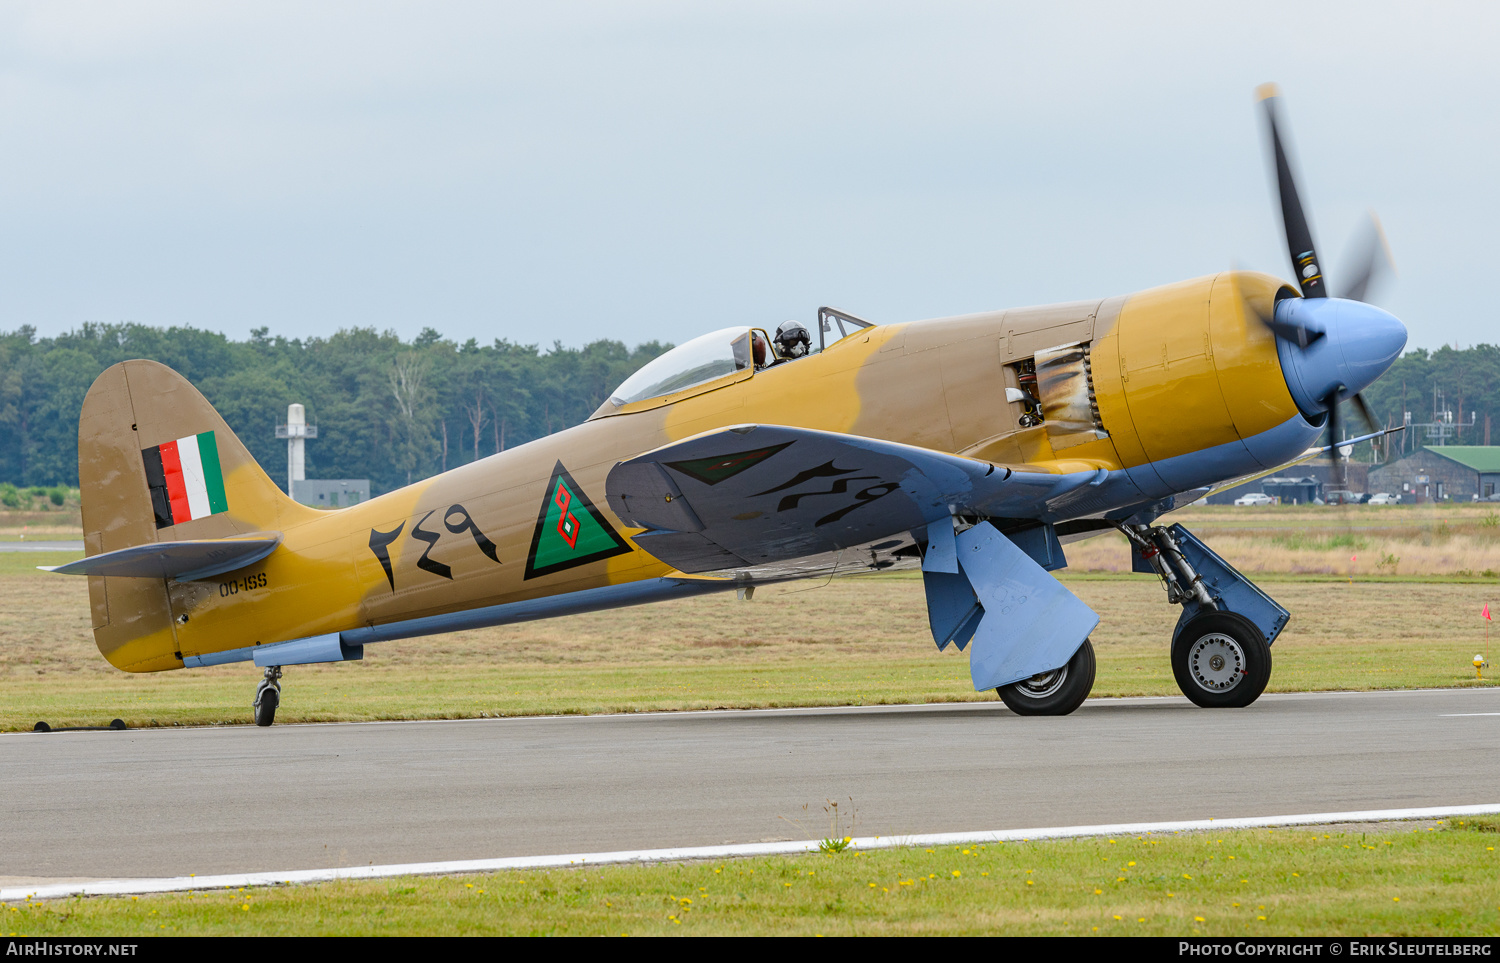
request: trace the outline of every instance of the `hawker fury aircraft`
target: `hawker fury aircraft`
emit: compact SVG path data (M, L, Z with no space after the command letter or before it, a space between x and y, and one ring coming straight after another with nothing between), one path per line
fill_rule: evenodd
M1324 432L1341 445L1339 410L1345 400L1369 417L1358 393L1386 370L1404 347L1407 331L1395 317L1362 301L1377 254L1344 299L1329 297L1278 131L1273 92L1262 91L1295 284L1240 270L1108 298L885 325L825 307L817 319L818 349L801 325L724 327L684 343L636 372L583 424L339 511L317 511L286 498L200 393L166 366L133 360L105 370L88 393L81 416L79 448L86 558L55 571L88 576L96 642L111 664L135 673L243 662L265 669L253 702L256 723L273 723L283 667L361 658L365 644L729 590L801 577L920 566L934 643L968 650L975 689L993 689L1017 713L1066 715L1086 699L1095 678L1090 635L1100 618L1049 573L1065 566L1064 542L1112 530L1128 537L1136 570L1158 574L1181 610L1169 654L1181 690L1200 707L1249 706L1268 684L1273 644L1290 614L1180 525L1158 525L1163 515L1213 489L1306 458Z

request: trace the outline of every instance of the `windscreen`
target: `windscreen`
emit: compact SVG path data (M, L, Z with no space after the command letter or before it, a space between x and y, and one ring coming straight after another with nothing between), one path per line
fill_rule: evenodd
M621 384L611 397L613 404L621 405L671 394L743 370L751 365L748 330L742 326L717 330L692 339L650 362Z

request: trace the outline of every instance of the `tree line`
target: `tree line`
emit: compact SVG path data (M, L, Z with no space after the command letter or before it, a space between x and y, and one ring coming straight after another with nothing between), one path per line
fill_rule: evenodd
M319 426L319 437L305 446L309 478L369 478L375 495L579 423L587 418L629 374L670 347L653 341L630 349L618 341L600 340L575 350L558 343L546 350L501 339L482 346L473 338L459 345L429 327L411 342L371 329L344 330L327 338L286 339L259 328L244 342L192 327L156 328L142 324L89 324L57 337L39 338L29 325L0 335L0 480L23 486L78 485L77 425L84 396L95 378L108 366L134 357L156 360L176 370L202 391L274 480L285 486L287 444L274 436L290 402L306 405L308 423Z
M1447 440L1447 444L1480 445L1500 442L1500 345L1480 344L1462 350L1444 346L1433 352L1418 348L1403 355L1381 379L1362 393L1382 426L1401 426L1405 412L1410 412L1412 424L1419 425L1440 420L1443 407L1451 412L1456 429ZM1396 435L1391 452L1395 458L1410 454L1430 443L1423 428L1414 428ZM1364 424L1350 406L1344 413L1349 436L1365 432Z
M197 385L272 477L285 484L286 444L274 436L289 403L302 402L320 437L306 446L307 475L314 478L369 478L375 495L584 421L628 375L671 346L652 341L632 348L604 339L574 350L557 343L546 350L501 339L482 346L473 338L459 345L429 327L411 342L371 329L347 329L327 338L286 339L259 327L243 342L196 328L90 323L58 337L39 338L29 325L0 335L0 481L21 486L77 486L77 421L86 390L107 366L130 358L149 358L170 366ZM1412 350L1364 394L1382 424L1400 425L1407 410L1415 423L1432 422L1435 387L1457 421L1477 423L1456 433L1452 444L1485 444L1487 420L1500 417L1500 346L1482 344L1466 349ZM1420 429L1397 441L1395 455L1412 452L1427 441ZM1351 434L1363 429L1350 409L1345 420ZM1500 422L1492 425L1500 442Z

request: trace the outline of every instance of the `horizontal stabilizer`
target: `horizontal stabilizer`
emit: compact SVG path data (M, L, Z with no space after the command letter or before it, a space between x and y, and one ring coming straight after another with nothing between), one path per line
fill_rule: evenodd
M164 579L190 581L209 578L251 565L269 556L281 542L281 533L262 532L240 537L149 543L96 555L60 566L38 568L59 574Z

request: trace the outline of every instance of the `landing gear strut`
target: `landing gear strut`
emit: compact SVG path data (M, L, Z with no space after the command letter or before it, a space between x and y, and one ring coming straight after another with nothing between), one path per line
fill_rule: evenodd
M256 726L267 727L272 726L280 698L280 690L279 681L282 676L281 666L270 666L265 669L264 678L259 684L252 704Z
M1289 613L1184 528L1122 524L1118 527L1131 541L1134 570L1155 572L1166 585L1168 601L1184 606L1171 644L1171 663L1178 686L1193 704L1208 708L1249 706L1265 690L1272 669L1271 644L1289 621Z

